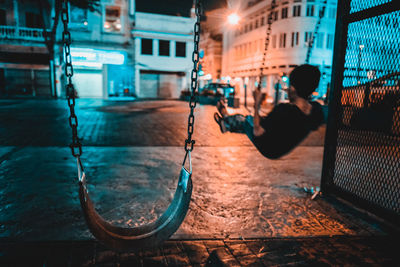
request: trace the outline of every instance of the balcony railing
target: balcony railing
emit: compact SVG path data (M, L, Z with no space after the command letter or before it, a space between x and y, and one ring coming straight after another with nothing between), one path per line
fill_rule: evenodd
M22 27L8 26L0 26L0 41L5 39L12 40L21 40L40 41L44 41L43 33L43 29L33 28Z

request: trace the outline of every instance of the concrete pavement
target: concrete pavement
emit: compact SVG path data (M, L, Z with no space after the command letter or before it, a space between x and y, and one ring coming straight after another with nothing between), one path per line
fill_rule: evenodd
M209 240L222 240L223 248L230 239L246 240L251 239L264 240L268 238L280 238L301 244L305 240L329 240L330 236L346 237L359 243L363 243L363 238L385 237L386 233L376 221L332 199L320 198L312 201L302 187L319 185L322 162L324 127L315 132L290 154L278 160L270 160L263 158L243 135L229 133L222 136L212 118L215 107L199 105L196 112L195 131L196 146L193 153L194 189L189 212L184 222L173 238L177 245L182 239L194 244L200 239ZM99 212L106 218L115 224L131 226L148 222L160 216L172 198L184 152L183 147L188 111L187 103L178 101L115 102L96 100L79 100L78 106L79 129L85 145L83 157L87 172L90 193ZM0 105L0 239L17 250L27 242L43 242L58 247L54 240L64 241L61 246L69 246L78 240L91 240L92 236L87 229L79 206L75 164L67 145L70 139L65 101L1 100ZM395 254L379 256L376 262L391 260ZM163 255L159 264L173 265ZM367 245L367 250L375 251L376 247ZM362 252L356 256L361 263ZM211 256L212 251L207 248L209 254L206 259ZM258 264L264 256L257 257ZM88 246L98 246L92 242ZM343 241L331 241L338 244Z
M0 259L0 266L121 266L261 266L397 266L399 259L395 246L390 244L398 241L392 238L335 236L336 237L276 238L249 240L173 240L165 242L162 247L137 253L118 253L109 250L100 244L94 241L33 242L4 242L0 243L0 251L3 255Z

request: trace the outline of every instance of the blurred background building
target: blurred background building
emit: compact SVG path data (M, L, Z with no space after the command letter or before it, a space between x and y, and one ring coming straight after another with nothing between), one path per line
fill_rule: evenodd
M1 95L12 97L16 96L57 97L65 95L62 72L63 60L61 38L63 32L61 21L56 28L56 40L50 41L45 39L45 33L51 31L55 15L54 1L48 0L37 1L29 0L2 0L0 4L0 67ZM97 11L93 12L70 5L69 29L72 36L71 52L74 69L73 81L77 90L78 97L106 98L114 96L134 96L133 47L130 33L133 23L133 12L129 8L134 5L134 1L118 0L101 1Z
M141 98L178 98L182 90L189 88L190 74L193 67L192 59L193 43L193 32L194 18L173 16L162 14L155 14L140 12L136 12L135 17L135 27L132 31L132 35L135 43L135 74L136 78L135 85L137 96Z
M191 52L193 48L193 27L194 19L190 17L190 9L185 16L137 12L135 0L101 0L95 12L70 5L70 19L69 28L72 38L71 52L74 69L73 81L78 97L87 98L119 99L151 98L178 98L181 90L188 88L191 68ZM0 97L65 97L63 70L63 54L61 40L63 23L59 22L54 42L46 42L44 32L50 32L55 15L54 1L50 0L35 1L31 0L2 0L0 4Z
M4 0L0 2L0 96L12 96L16 95L23 96L54 96L56 92L51 85L51 77L49 73L49 68L50 56L44 40L43 31L43 25L49 23L52 6L49 2L43 0L43 6L40 8L37 1L28 1Z
M318 21L319 12L322 7L323 1L309 0L277 0L273 15L273 20L269 46L265 62L266 66L263 73L262 90L267 93L271 102L275 94L275 87L283 88L287 87L287 76L294 67L305 63L309 41ZM267 19L272 0L254 1L232 1L229 10L237 13L240 19L237 25L231 25L222 28L223 37L222 78L241 85L238 93L243 99L245 87L249 93L255 88L263 57ZM309 63L320 68L322 75L317 97L322 98L326 93L329 84L331 73L337 0L328 0L324 17L322 18L320 28L314 41L314 45Z
M159 14L137 8L135 0L101 0L97 11L92 11L71 5L69 26L73 41L71 48L74 71L73 81L76 86L78 97L84 97L109 99L162 98L178 98L181 91L189 88L190 72L192 68L193 33L194 15L186 3L184 15L171 13ZM65 95L62 71L63 61L61 41L62 23L57 27L57 38L53 43L44 41L44 28L50 29L54 15L54 0L1 0L0 5L0 96L58 97ZM267 18L271 5L271 0L236 1L230 0L225 7L219 7L206 11L202 25L202 34L200 40L200 88L210 82L235 83L236 95L243 99L245 88L249 92L255 88L263 57ZM283 88L287 87L286 77L295 66L305 63L308 46L318 20L318 15L324 0L277 0L277 6L274 10L271 36L262 83L262 87L271 100L274 96L276 87ZM321 98L326 94L330 79L336 14L336 0L328 0L325 13L315 40L309 64L317 65L323 73L317 96ZM235 26L227 22L230 13L237 13L240 19Z
M134 50L130 32L132 28L134 20L134 9L130 9L130 5L134 5L134 1L116 0L100 1L99 12L93 12L70 5L70 21L69 26L73 41L71 48L71 52L74 69L73 81L79 97L101 98L126 97L132 97L135 95L134 80ZM65 95L63 85L59 90L59 95ZM58 50L60 56L62 53L62 46Z
M205 84L211 82L218 82L221 78L222 56L222 26L224 25L226 18L226 8L219 8L205 12L204 20L201 25L200 50L200 75L201 87Z

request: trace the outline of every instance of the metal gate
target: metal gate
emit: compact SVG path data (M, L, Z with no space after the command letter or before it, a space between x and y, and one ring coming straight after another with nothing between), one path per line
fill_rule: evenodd
M397 0L339 0L335 41L332 84L329 107L329 114L325 144L323 169L321 183L323 192L341 197L387 220L400 224L400 70L400 7Z

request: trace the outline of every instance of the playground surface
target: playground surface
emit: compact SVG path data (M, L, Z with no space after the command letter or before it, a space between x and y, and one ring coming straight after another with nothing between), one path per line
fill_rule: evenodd
M258 266L326 264L330 265L355 264L386 265L394 262L397 256L389 244L393 240L384 224L360 211L333 198L319 194L313 201L304 188L319 187L322 163L324 127L313 133L289 154L278 160L270 160L263 157L243 135L227 133L222 135L212 117L216 107L199 105L196 110L194 139L196 144L193 154L193 193L189 211L181 227L163 247L138 253L115 253L98 244L87 229L79 204L75 162L68 147L70 136L67 120L67 109L65 101L27 100L0 100L0 191L0 263L9 264L30 259L52 267L65 262L67 266L100 264L161 265L250 265ZM183 146L187 129L188 103L179 101L116 102L97 100L78 100L79 134L83 138L84 152L82 158L86 168L90 193L99 213L115 224L123 226L135 226L149 222L160 216L172 199L184 154Z

